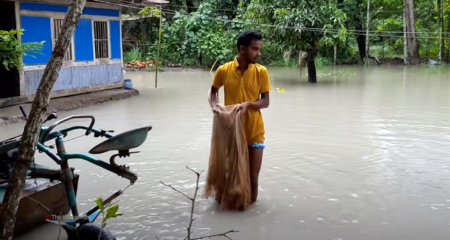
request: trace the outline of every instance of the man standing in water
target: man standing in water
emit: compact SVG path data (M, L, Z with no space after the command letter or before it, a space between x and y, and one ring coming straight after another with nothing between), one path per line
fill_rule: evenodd
M249 147L250 176L252 191L252 203L256 202L258 191L258 180L262 162L265 137L265 131L264 124L260 109L267 108L270 102L269 98L270 84L268 70L263 66L256 63L257 58L260 56L260 51L262 47L262 38L261 34L255 31L246 31L238 37L237 46L239 54L235 59L219 67L216 72L210 91L210 102L213 112L217 112L218 96L218 90L224 85L224 95L225 105L229 105L240 104L239 110L246 113L246 117L245 132Z

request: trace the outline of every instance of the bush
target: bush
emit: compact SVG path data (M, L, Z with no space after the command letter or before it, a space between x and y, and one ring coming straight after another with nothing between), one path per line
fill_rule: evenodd
M134 61L142 60L144 59L143 56L141 49L138 47L134 47L129 51L124 53L124 62L126 63Z
M38 42L21 43L21 41L16 38L16 35L23 35L24 29L19 29L13 30L8 31L0 30L0 61L5 67L9 71L11 67L17 69L21 67L21 56L28 56L35 57L32 55L27 54L29 53L34 53L41 54L41 51L45 42L46 41Z

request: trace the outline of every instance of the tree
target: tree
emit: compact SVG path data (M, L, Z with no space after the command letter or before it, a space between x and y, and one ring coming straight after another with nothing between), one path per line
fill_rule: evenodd
M366 57L366 38L365 33L363 30L363 23L362 25L363 17L361 11L363 4L363 0L353 0L349 1L339 0L337 2L338 7L344 12L346 12L347 17L347 21L345 21L347 29L350 29L350 23L352 23L354 27L356 35L356 40L359 53L359 58L362 63Z
M202 65L211 66L217 59L219 63L223 63L233 58L236 51L235 45L237 37L238 31L230 32L231 23L223 21L216 16L218 0L205 0L198 6L198 10L187 15L179 12L173 13L172 22L163 18L164 31L163 35L164 47L162 53L166 59L184 63L186 58L195 59ZM170 13L164 13L165 17Z
M295 53L314 50L309 41L316 42L316 52L324 64L331 64L336 54L336 63L353 64L366 61L366 46L371 45L368 58L377 60L383 53L382 62L390 58L398 63L400 58L410 59L409 49L414 49L407 39L415 38L417 63L420 55L432 58L439 58L439 50L443 60L450 55L449 35L450 29L450 0L415 0L410 12L414 15L405 16L405 0L329 0L312 1L264 0L230 0L226 1L212 0L169 0L171 4L163 8L164 18L164 32L162 57L165 61L176 63L183 62L185 67L200 66L210 69L216 59L219 65L236 54L235 43L237 36L243 31L250 29L262 30L265 44L258 62L270 66L296 66L297 57L283 59L283 52ZM159 44L154 40L140 41L139 49L152 60ZM156 38L157 34L135 27L129 31L129 35L138 38L144 35ZM409 22L410 27L406 30L408 17L414 16L414 20ZM313 74L312 58L308 63ZM368 1L370 1L370 11L367 11ZM407 32L415 33L405 36ZM147 21L143 25L151 25ZM335 5L341 10L338 12ZM185 2L188 10L184 6Z
M447 48L446 57L448 61L450 58L450 3L448 4L447 5L447 9L448 13L446 14L448 14L447 19Z
M444 26L444 14L443 16L444 9L443 4L443 0L437 0L437 5L439 17L438 16L439 24L439 51L438 60L441 61L443 60L445 49L445 41L443 36Z
M314 2L310 1L268 0L252 0L243 15L237 17L249 22L256 23L254 27L258 27L270 41L276 43L280 48L280 52L291 47L299 49L305 49L307 52L308 81L315 84L317 77L315 63L315 58L320 47L334 46L336 43L345 39L346 30L344 24L347 15L337 8L336 3L328 1L318 1Z
M363 31L362 17L361 13L358 11L355 13L353 13L354 19L355 28L357 35L356 39L359 51L360 57L360 61L365 61L366 57L366 36ZM357 0L355 5L358 10L362 3L362 0Z
M51 56L47 64L41 81L34 98L29 116L22 135L21 144L19 148L18 158L15 167L14 174L6 190L0 211L0 229L1 233L0 240L12 240L13 237L16 214L24 184L26 180L26 175L35 153L43 117L47 110L50 98L50 94L54 84L58 77L62 65L63 59L72 37L77 26L85 4L87 0L72 0L64 20L58 40Z
M414 0L404 0L405 8L405 16L406 26L407 46L408 52L407 50L408 60L409 64L414 65L420 64L420 58L418 45L416 35L414 7Z

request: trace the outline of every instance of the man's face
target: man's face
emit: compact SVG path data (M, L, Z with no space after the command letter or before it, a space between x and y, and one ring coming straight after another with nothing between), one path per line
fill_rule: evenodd
M248 62L253 64L256 63L257 60L260 55L260 52L263 45L261 40L253 40L250 45L246 48L244 48L244 54L247 59Z

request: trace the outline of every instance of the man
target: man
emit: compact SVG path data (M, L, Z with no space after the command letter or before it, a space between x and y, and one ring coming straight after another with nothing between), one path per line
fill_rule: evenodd
M219 67L216 72L210 91L209 99L213 112L217 112L218 96L218 91L223 85L224 93L225 105L229 105L240 104L239 111L245 112L246 121L245 128L246 136L249 147L250 175L252 190L252 203L256 202L258 191L258 180L262 162L265 137L265 133L264 124L260 109L267 108L270 102L269 98L270 82L267 69L263 66L255 63L260 54L262 46L262 38L261 34L255 31L246 31L238 38L237 45L239 54L234 60Z

